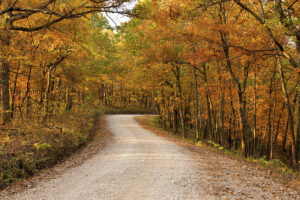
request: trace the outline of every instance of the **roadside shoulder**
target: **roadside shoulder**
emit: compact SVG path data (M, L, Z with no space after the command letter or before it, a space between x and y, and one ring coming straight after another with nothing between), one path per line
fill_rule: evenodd
M198 146L192 142L181 138L169 133L161 128L156 127L147 120L146 121L143 117L135 117L135 120L144 128L152 132L157 135L165 138L192 152L196 156L215 158L214 161L215 166L223 164L218 161L223 158L224 158L235 163L243 169L251 170L255 171L272 180L277 183L279 183L283 186L290 188L296 191L300 194L300 177L294 178L284 176L281 174L268 169L262 167L257 164L249 162L245 159L232 156L216 150L214 150L205 146Z
M0 200L4 197L6 197L12 194L19 193L25 190L25 189L29 189L35 187L40 181L45 180L49 180L54 178L61 174L66 170L73 167L77 166L81 164L98 153L112 143L114 139L108 128L106 117L105 115L101 115L97 117L94 127L94 134L93 139L89 142L83 147L79 149L70 156L66 158L60 162L56 165L48 169L43 170L29 178L18 181L14 183L10 186L0 192Z

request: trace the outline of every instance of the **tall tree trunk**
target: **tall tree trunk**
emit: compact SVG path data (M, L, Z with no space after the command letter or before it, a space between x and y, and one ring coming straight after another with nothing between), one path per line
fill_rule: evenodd
M174 133L178 133L178 108L174 108L173 114L173 118L172 122L173 126L172 124L173 130Z
M288 131L289 125L289 120L290 122L289 116L286 123L286 128L285 128L283 140L282 145L282 152L286 153L284 152L286 152L286 147L285 149L286 144Z
M240 123L241 137L241 145L242 155L245 157L249 156L248 155L246 143L247 128L246 109L245 105L246 103L243 98L243 92L241 83L239 81L234 74L233 70L232 69L231 58L230 60L229 50L226 37L223 33L221 33L221 37L223 46L223 50L225 55L227 68L230 74L233 81L236 85L238 90L239 110Z
M275 128L276 111L277 101L276 102L277 95L276 86L275 88L275 92L274 90L275 93L273 105L273 117L272 128L272 132L270 140L271 140L270 149L270 159L273 159L273 147L274 149L273 145L274 135L273 136Z
M241 87L239 84L238 89L238 95L239 105L240 123L241 137L241 141L242 155L245 157L249 156L248 155L247 149L248 149L246 145L247 145L247 127L246 110L246 103L243 99L243 93L241 89Z
M254 120L253 137L252 154L255 155L256 153L256 139L257 123L257 74L255 70L254 90Z
M51 88L51 79L52 79L51 75L53 68L54 67L50 66L48 72L47 79L47 83L45 95L44 102L44 119L45 121L48 115L49 109L49 95Z
M247 129L246 108L246 103L243 98L243 96L244 90L242 90L242 86L240 82L234 73L232 67L232 62L231 60L229 48L227 36L224 32L220 31L220 38L222 42L223 53L224 53L226 61L226 67L233 81L236 85L238 90L239 110L240 123L241 139L241 149L243 157L247 157L248 156L248 152L247 151L248 147L246 141L247 133ZM223 2L220 2L220 11L219 16L221 24L227 24L226 11Z
M17 69L14 81L12 93L12 99L10 113L11 111L11 117L13 120L14 115L15 105L15 95L17 86L17 82L19 74L20 67L20 63L18 63L18 69Z
M287 92L285 78L281 61L278 62L279 66L279 69L281 77L282 89L285 96L285 99L287 107L289 119L289 123L290 127L292 142L291 141L292 161L292 165L295 167L297 163L296 158L296 148L295 150L296 142L294 124L294 119L291 105L290 104L289 96Z
M211 140L215 140L216 142L216 133L215 129L216 125L215 123L216 121L214 117L214 110L213 105L211 99L209 87L209 84L206 69L206 63L204 63L202 64L203 72L203 79L205 82L205 88L206 94L205 94L207 106L208 119L207 128L207 132L209 135L209 139Z
M19 110L20 112L21 118L23 118L23 114L22 111L25 100L27 99L26 110L26 114L29 114L30 109L31 105L31 98L29 94L30 90L30 81L31 77L32 67L33 66L29 65L29 70L26 83L26 90L24 96L22 98L21 102L19 106Z
M30 92L31 86L30 88L30 83L32 70L32 66L30 64L29 69L29 71L27 79L26 88L26 92L22 100L21 105L22 106L27 97L26 108L26 114L29 114L31 107L31 95L29 94Z
M223 141L224 133L224 106L225 102L224 95L225 95L224 92L223 83L220 67L218 63L218 68L219 80L219 86L221 91L220 94L220 118L221 124L219 136L219 142L222 146L224 139Z
M41 106L43 106L44 98L45 86L45 82L47 71L47 70L44 64L43 64L42 68L43 67L41 82L40 95L40 100L39 102Z
M275 145L277 144L278 134L279 136L280 124L281 120L283 112L284 112L285 107L286 103L284 102L282 106L281 111L279 115L279 117L277 121L276 132L273 142L274 146Z
M5 16L1 16L1 20L5 21L4 27L0 32L0 36L1 44L5 50L1 53L0 77L1 91L2 91L1 100L2 111L1 115L3 124L7 124L11 120L10 109L10 105L9 84L9 72L10 64L8 59L9 57L9 51L11 36L9 29L10 22L10 18L9 16L11 13L7 14L3 15ZM3 4L8 4L3 6L8 7L11 2L7 1L8 2L3 2Z
M237 141L236 126L236 111L233 104L232 93L232 87L230 83L230 102L233 118L232 123L233 121L232 126L233 128L232 129L234 134L233 135L233 145L235 151L237 148Z
M196 118L195 122L196 128L195 126L196 130L195 132L196 134L196 139L198 142L199 138L199 130L200 132L199 123L199 107L198 92L198 86L197 75L196 68L194 68L194 84L195 88L194 86L195 92L195 120Z
M296 154L296 161L300 161L300 81L298 81L298 83L296 97L297 95L296 104L295 114L296 118ZM299 30L296 37L296 45L297 55L298 69L299 71L300 59L300 30ZM298 80L300 79L300 72L298 72Z
M297 94L296 109L295 108L296 116L296 134L297 132L296 137L296 154L297 158L296 156L296 161L300 161L300 82L299 80L297 92L296 96Z
M70 111L72 109L73 105L73 94L72 94L74 91L72 87L71 91L67 85L66 92L66 111Z
M182 137L185 138L186 138L186 133L184 119L184 114L183 103L182 90L180 78L181 78L180 75L180 70L178 66L176 64L176 69L175 73L176 79L176 83L178 91L179 99L180 103L179 101L179 109L180 121Z
M275 109L274 106L274 100L272 103L271 98L272 100L272 94L274 90L275 84L276 67L277 63L275 63L275 65L273 73L270 84L269 91L269 100L270 100L268 112L268 134L267 151L267 158L268 160L272 159L272 145L273 137L272 139L273 134L272 133L273 131L271 119L272 114L272 110ZM276 97L273 98L276 99Z

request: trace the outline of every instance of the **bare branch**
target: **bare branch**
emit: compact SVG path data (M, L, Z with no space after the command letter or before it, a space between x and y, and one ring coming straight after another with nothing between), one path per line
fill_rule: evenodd
M277 48L271 49L247 49L243 47L234 45L228 45L228 47L237 48L245 51L252 52L259 52L274 51L278 51L278 49Z

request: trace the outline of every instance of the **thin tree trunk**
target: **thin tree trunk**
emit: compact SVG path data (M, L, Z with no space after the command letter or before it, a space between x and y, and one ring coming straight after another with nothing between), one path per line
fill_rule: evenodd
M32 70L32 66L30 64L29 68L29 72L27 78L26 87L26 91L23 98L22 99L20 107L20 112L22 112L22 108L24 103L27 97L26 113L29 114L29 112L31 105L31 98L29 94L30 90L30 83Z
M202 64L203 72L203 80L205 81L206 97L207 108L208 118L208 124L207 129L208 127L209 138L210 140L214 140L216 139L215 124L214 111L210 95L210 92L208 83L208 79L206 71L206 63L204 63Z
M239 85L238 95L239 105L240 121L241 139L242 155L245 157L249 156L248 155L247 149L248 149L246 145L247 145L247 139L246 137L247 133L247 129L246 125L247 121L246 116L246 103L243 99L243 92L241 90L241 86Z
M276 111L277 101L276 102L277 95L276 86L275 88L275 92L274 90L275 93L273 105L273 119L272 128L272 132L270 140L271 140L270 149L270 159L273 159L273 145L274 135L273 135L275 128Z
M297 132L296 137L296 160L297 162L300 161L300 80L298 83L297 95L296 93L297 96L295 113L296 119L296 134ZM299 75L298 76L299 78Z
M199 107L198 92L198 88L197 75L196 68L194 68L194 82L195 88L194 86L195 90L195 120L196 118L195 122L196 128L195 126L196 130L195 132L196 134L196 139L198 142L199 138L199 130L200 132L199 123Z
M73 88L70 90L68 86L66 89L66 111L70 111L72 109L73 105L73 95L72 93L74 92ZM71 95L70 93L71 92Z
M15 95L17 86L17 82L19 74L20 67L20 63L18 63L18 69L17 69L14 81L12 93L12 99L10 113L11 111L11 117L13 120L14 115L15 105Z
M180 101L179 105L179 109L180 121L182 137L185 138L186 138L186 133L184 119L184 117L183 102L182 91L180 77L180 70L178 66L176 66L176 73L175 71L176 77L176 82L179 95L179 101Z
M233 71L232 66L229 49L227 36L225 32L220 31L220 38L222 42L222 46L226 61L226 66L234 83L235 83L238 89L239 110L240 123L241 137L241 149L243 157L247 157L248 155L247 149L248 149L247 143L246 141L247 129L246 108L246 103L243 98L243 92L241 83L239 81L235 75ZM221 24L227 24L226 14L225 11L224 4L222 1L220 4L220 11L219 16Z
M281 77L282 89L285 96L285 99L287 107L289 118L289 122L291 134L292 142L291 141L292 159L292 165L295 167L297 163L296 158L296 150L295 148L296 144L294 124L293 114L292 109L290 103L289 96L287 92L285 79L282 64L280 60L279 63L279 69Z
M225 96L224 91L222 77L219 65L218 65L219 81L220 91L221 89L220 96L220 116L221 124L219 136L219 142L222 146L224 139L223 141L224 133L224 105L225 103L224 94Z
M277 125L276 132L273 143L274 143L275 146L277 143L277 141L279 133L280 124L282 116L286 103L284 102L282 106L281 111L279 115L279 117L277 121Z
M47 79L47 83L45 95L44 102L44 117L45 121L48 115L49 109L49 95L51 88L51 73L53 68L54 67L50 66L48 72Z
M297 134L296 135L296 160L297 162L300 161L300 81L298 81L298 83L296 97L297 95L296 104L295 114L296 118L296 129L295 129ZM296 45L297 55L298 65L298 69L299 71L300 59L300 30L298 30L298 34L296 38ZM298 70L298 80L300 79L300 73Z
M256 153L256 139L257 123L257 75L255 71L254 89L254 121L253 136L253 147L252 154L255 155Z
M271 118L272 114L272 110L275 109L274 106L274 101L273 102L271 101L272 97L272 94L274 90L275 84L276 67L277 63L275 63L275 65L273 73L270 84L269 91L269 98L270 100L268 112L268 134L267 151L267 158L268 160L272 159L272 140L273 142L272 135L273 137L272 131L273 133ZM275 101L276 97L274 97L274 99Z
M284 136L282 144L282 152L286 152L285 145L286 147L287 136L289 125L289 120L290 122L289 116L286 123L286 127L284 132Z

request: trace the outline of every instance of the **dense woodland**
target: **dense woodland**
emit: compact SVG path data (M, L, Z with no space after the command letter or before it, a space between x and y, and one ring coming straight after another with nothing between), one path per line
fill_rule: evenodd
M121 33L124 38L124 43L130 51L125 53L134 61L135 70L139 84L154 95L160 120L166 129L172 130L186 138L193 138L199 140L209 140L226 148L234 150L240 150L243 157L259 157L264 156L268 159L278 158L295 167L299 163L300 155L300 132L299 103L300 99L299 82L300 41L299 16L300 2L292 0L288 1L190 1L171 0L167 1L144 1L134 8L141 18L132 20L121 28Z
M85 108L96 106L100 107L121 108L131 107L155 110L159 115L159 119L165 128L190 139L211 141L228 149L239 151L243 157L259 157L264 156L268 159L279 158L289 165L296 168L300 160L300 93L299 89L300 35L300 2L296 0L275 1L249 0L144 0L139 1L131 12L122 6L127 0L76 0L72 1L50 0L39 1L11 0L1 0L0 7L1 72L0 76L1 92L1 114L2 122L0 148L0 157L15 155L13 146L8 147L14 132L24 125L28 126L51 129L61 129L55 119L71 111L79 113ZM131 20L114 29L108 23L106 17L107 13L118 13L131 16Z

